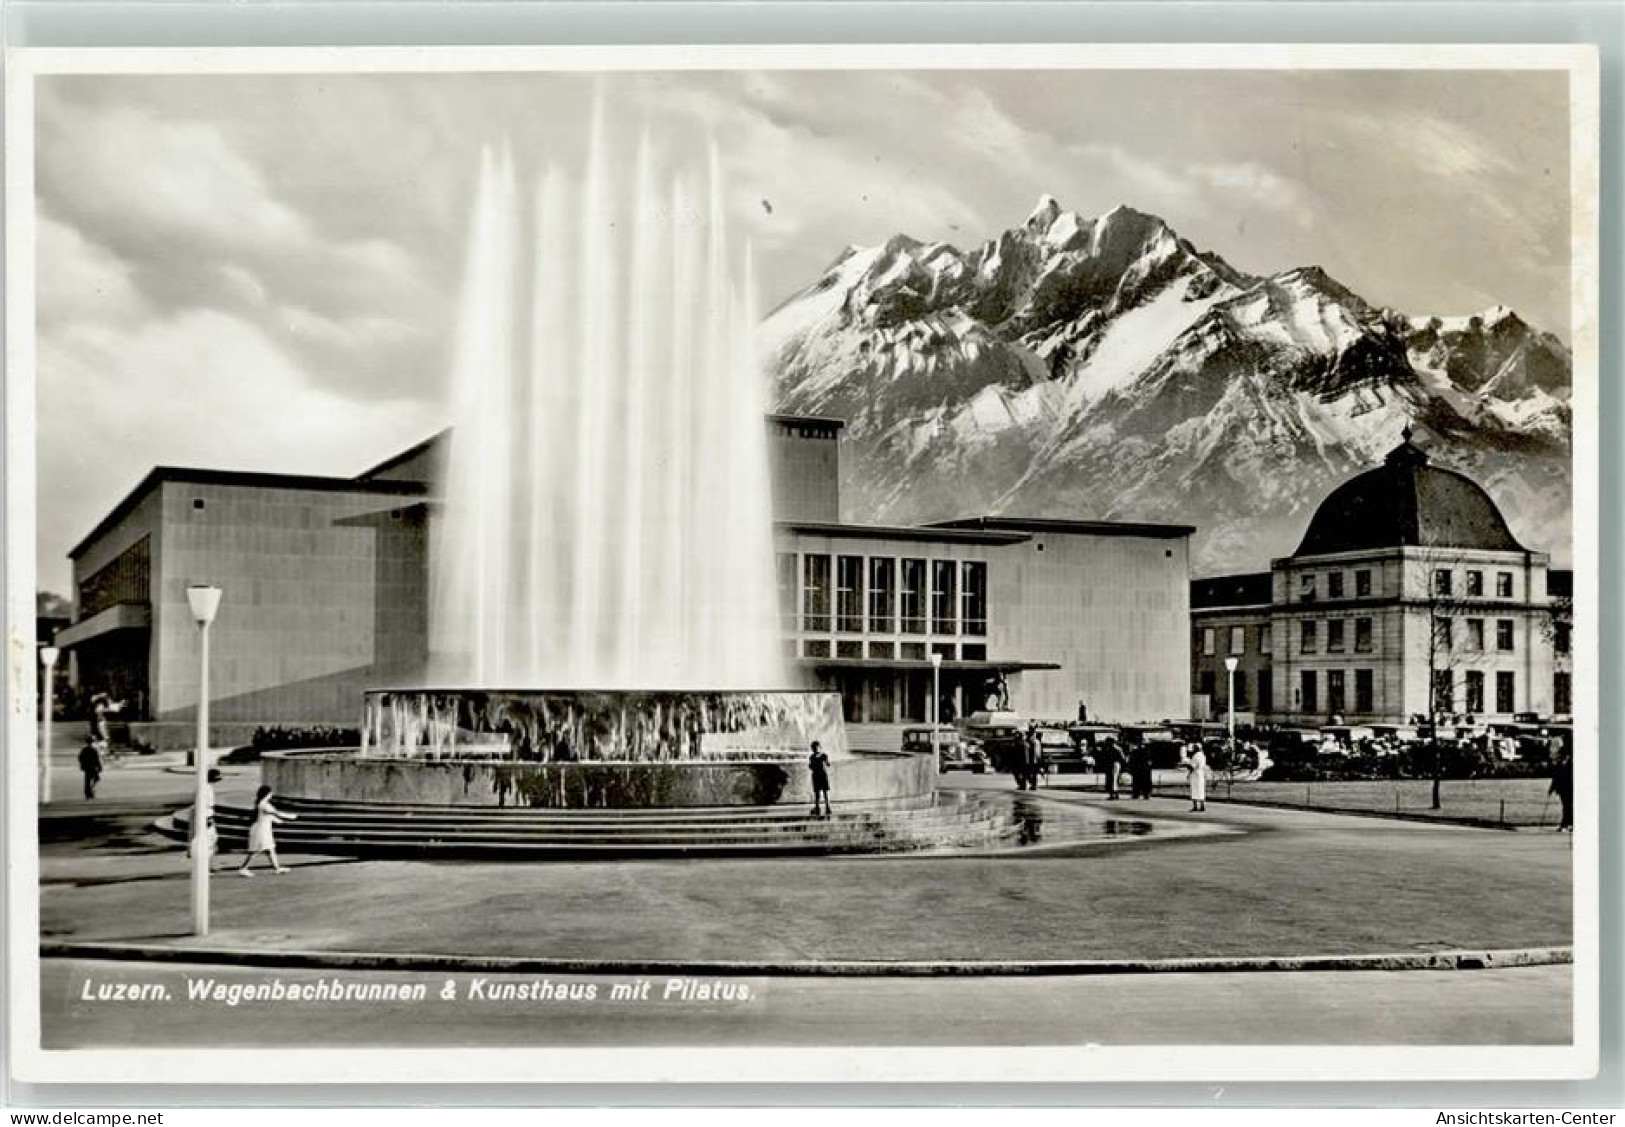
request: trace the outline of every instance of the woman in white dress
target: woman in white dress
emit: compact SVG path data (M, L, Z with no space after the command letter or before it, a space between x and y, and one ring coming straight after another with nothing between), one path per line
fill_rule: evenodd
M1205 753L1200 745L1193 745L1182 763L1188 775L1189 791L1192 804L1191 811L1205 812L1205 797L1207 766Z
M273 828L276 821L297 820L297 815L280 811L270 801L272 787L263 784L256 793L255 817L250 830L246 857L238 873L243 876L251 877L250 865L255 856L262 852L266 853L275 871L280 874L289 871L278 863Z

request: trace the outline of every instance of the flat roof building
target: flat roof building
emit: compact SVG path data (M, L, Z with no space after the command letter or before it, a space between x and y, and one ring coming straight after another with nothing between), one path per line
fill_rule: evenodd
M920 526L865 526L840 520L840 419L768 415L783 646L804 682L841 693L848 719L862 724L926 721L936 654L943 719L975 710L1000 693L1027 716L1074 717L1083 703L1092 719L1135 721L1184 716L1189 707L1189 525L978 517ZM211 632L212 719L222 743L246 738L255 726L355 725L364 689L417 679L427 660L430 528L446 448L444 431L349 479L164 467L153 469L73 550L75 620L56 637L70 655L75 686L124 699L135 736L163 746L189 743L196 705L198 640L184 592L190 583L211 582L226 592Z

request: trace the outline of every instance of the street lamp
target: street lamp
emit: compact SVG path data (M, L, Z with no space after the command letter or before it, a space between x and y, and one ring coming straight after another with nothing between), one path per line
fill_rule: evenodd
M1235 738L1235 674L1239 663L1237 658L1233 656L1224 658L1224 664L1227 671L1227 726L1229 742L1233 749Z
M195 935L206 936L209 930L209 881L212 862L207 827L212 816L212 805L208 800L208 722L210 695L209 682L209 627L216 615L222 593L220 588L207 585L191 585L186 590L191 612L200 630L200 676L197 715L196 749L194 755L195 781L191 828L192 850L192 906Z
M54 709L54 668L59 656L59 649L48 644L39 650L39 660L43 670L41 743L39 757L39 802L43 804L51 801L52 791L51 754L53 713Z
M933 674L931 704L931 725L933 753L940 758L939 734L940 686L940 670L942 662L942 655L937 652L931 652L930 658Z

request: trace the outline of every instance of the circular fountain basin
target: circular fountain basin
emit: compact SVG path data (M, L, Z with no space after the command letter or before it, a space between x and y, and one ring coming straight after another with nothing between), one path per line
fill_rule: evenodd
M357 748L269 752L262 756L262 778L279 797L392 805L617 809L797 805L812 803L811 776L804 760L693 760L670 762L583 761L554 762L430 759L362 755ZM831 797L839 804L906 798L932 794L938 777L930 754L854 752L830 763Z
M293 798L388 805L617 809L753 806L812 803L809 748L816 740L828 754L831 797L836 802L867 802L928 796L935 790L937 767L931 755L848 751L838 695L796 690L703 690L699 691L406 688L367 691L360 748L267 753L261 762L264 780L277 794Z

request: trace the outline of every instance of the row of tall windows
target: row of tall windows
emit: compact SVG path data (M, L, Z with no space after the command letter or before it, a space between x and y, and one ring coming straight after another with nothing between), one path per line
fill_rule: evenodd
M1334 669L1324 671L1300 670L1298 709L1303 713L1337 715L1351 712L1350 705L1348 670ZM1373 669L1364 668L1353 670L1352 712L1356 714L1368 714L1375 711ZM1324 709L1321 697L1322 673L1324 673Z
M1483 670L1466 670L1461 680L1459 698L1455 669L1434 670L1434 707L1437 712L1479 714L1486 712L1486 676ZM1504 670L1495 672L1494 689L1494 713L1511 713L1515 711L1516 673Z
M1306 619L1300 621L1300 652L1307 654L1319 653L1322 623L1325 628L1325 652L1330 653L1348 652L1350 644L1348 625L1350 620L1337 618L1324 620ZM1366 617L1357 617L1352 620L1353 625L1352 652L1364 653L1374 651L1373 619Z
M1326 572L1305 572L1300 574L1300 594L1304 600L1313 600L1319 596L1323 577L1325 596L1329 599L1341 599L1347 597L1345 582L1346 573L1341 570ZM1355 569L1353 573L1353 593L1355 598L1369 598L1372 594L1372 571L1368 569Z
M1227 647L1225 651L1228 655L1245 655L1248 651L1247 641L1248 627L1237 625L1226 628L1203 627L1200 631L1199 644L1201 653L1206 656L1214 656L1217 652L1219 632L1223 629ZM1268 623L1254 627L1256 639L1256 652L1263 654L1272 653L1272 628Z
M1462 649L1467 652L1486 652L1486 620L1477 618L1461 619L1463 626ZM1454 651L1456 647L1455 619L1445 616L1435 616L1433 623L1434 647L1436 651ZM1494 651L1500 653L1515 653L1516 624L1514 619L1499 619L1494 621Z
M814 633L953 635L983 636L987 634L988 594L987 564L982 561L802 554L798 586L796 554L780 553L777 568L782 624L787 631Z
M1452 596L1455 592L1455 570L1450 568L1436 568L1433 572L1432 589L1434 594L1440 596ZM1471 598L1480 598L1485 596L1485 571L1469 569L1465 571L1464 596ZM1497 571L1495 575L1495 598L1510 599L1514 597L1514 573L1510 571Z

